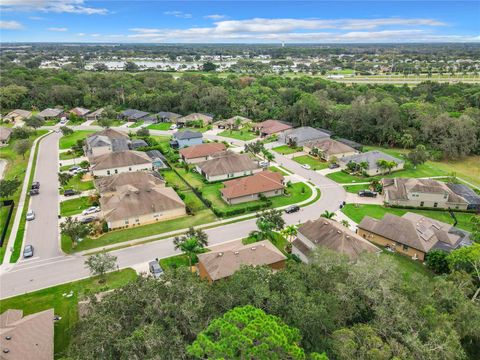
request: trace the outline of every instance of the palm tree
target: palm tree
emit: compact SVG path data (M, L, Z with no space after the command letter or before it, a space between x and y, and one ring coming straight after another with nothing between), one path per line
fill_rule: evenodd
M195 237L191 237L189 238L185 238L181 241L175 244L175 249L181 250L188 258L189 262L189 268L191 268L192 264L192 259L198 254L202 253L203 251L203 247Z
M297 234L298 232L296 227L294 226L296 225L289 225L282 230L281 233L286 238L289 243L291 243Z
M328 219L333 219L335 217L335 213L333 212L331 212L327 210L325 210L321 215L321 217Z
M346 220L344 219L339 222L344 226L344 227L349 228L350 226L349 222Z

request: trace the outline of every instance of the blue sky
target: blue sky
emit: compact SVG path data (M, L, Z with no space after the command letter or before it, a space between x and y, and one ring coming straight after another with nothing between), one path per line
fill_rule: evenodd
M271 1L134 1L42 0L0 0L0 38L1 42L122 42L145 43L223 43L353 43L386 42L480 42L480 1Z

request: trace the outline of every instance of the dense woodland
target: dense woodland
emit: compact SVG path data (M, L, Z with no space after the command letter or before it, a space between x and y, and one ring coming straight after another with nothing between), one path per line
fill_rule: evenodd
M274 75L254 76L229 75L222 77L215 75L183 74L176 78L171 75L154 72L128 73L96 72L30 69L23 67L11 67L1 72L0 103L2 114L13 108L36 109L57 106L71 107L78 106L93 108L112 106L117 110L125 108L136 108L150 112L171 111L183 114L194 112L207 112L215 115L216 119L227 118L234 115L242 115L257 121L273 118L291 122L295 125L308 125L332 130L338 135L366 144L409 147L421 143L427 145L436 157L456 158L480 152L480 85L464 84L444 84L425 82L415 87L386 85L346 85L307 76L289 78Z
M167 271L159 280L141 278L108 296L99 303L93 302L90 314L79 323L74 332L68 358L77 359L174 359L207 358L198 355L202 351L186 352L188 348L210 324L234 307L250 305L280 318L286 325L299 330L298 344L307 356L287 357L281 355L285 346L279 333L277 339L279 347L272 345L269 359L325 359L311 355L325 353L331 359L351 360L356 359L472 359L480 357L480 308L470 299L475 290L472 277L462 272L455 272L445 277L428 278L415 272L405 274L387 255L362 257L355 265L342 255L325 250L319 250L310 265L291 262L285 270L274 273L265 268L244 268L230 278L210 285L189 272L186 267ZM239 340L231 339L223 344L235 349L210 349L211 358L220 358L211 355L239 351ZM222 338L222 331L209 329L209 336L218 340ZM258 324L255 331L267 333L268 329L262 330ZM200 342L207 340L202 335ZM262 359L266 357L258 356L253 358Z

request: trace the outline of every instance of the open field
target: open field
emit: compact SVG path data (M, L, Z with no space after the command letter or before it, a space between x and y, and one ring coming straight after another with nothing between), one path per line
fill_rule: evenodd
M224 130L217 135L219 136L226 137L230 138L244 141L248 141L256 138L257 136L252 132L245 130Z
M303 156L294 157L293 160L301 164L306 164L310 165L311 169L314 170L320 170L328 168L328 162L323 161L308 155L301 155Z
M134 270L130 269L125 269L120 271L110 273L106 275L107 282L100 285L98 277L94 277L41 290L7 299L0 301L1 313L8 309L16 309L23 310L24 316L49 309L54 307L54 313L62 318L54 324L54 344L55 358L60 358L66 354L64 352L67 348L71 338L73 327L78 320L78 302L83 299L88 295L117 288L135 280L137 276ZM73 296L69 298L62 295L69 292L73 290Z
M455 160L447 160L440 162L430 162L435 166L440 169L448 173L454 173L458 176L466 180L479 187L480 187L480 154L475 156L470 156L463 159Z
M62 136L59 141L59 148L62 149L68 149L70 148L77 143L78 140L84 139L89 135L95 132L93 131L82 130L79 130L75 131L71 134L66 136Z
M435 219L439 221L453 225L454 221L448 212L449 211L437 210L407 209L393 208L385 207L380 205L352 204L347 204L342 208L342 212L358 224L362 220L364 216L369 216L376 219L381 219L387 213L393 214L399 216L401 216L407 212L411 212ZM458 212L454 212L458 222L457 227L467 231L472 231L473 227L471 220L474 215L473 213Z

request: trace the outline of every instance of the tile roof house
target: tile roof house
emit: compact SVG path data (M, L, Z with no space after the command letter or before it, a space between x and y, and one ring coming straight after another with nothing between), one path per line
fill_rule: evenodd
M279 141L284 143L290 145L301 147L305 145L308 142L321 139L329 138L330 135L320 130L307 126L303 127L299 127L294 129L290 129L283 132L279 136Z
M204 126L212 123L213 121L213 116L209 115L210 114L198 113L194 113L178 118L175 119L175 120L177 124L185 124L185 126L188 122L201 120L203 122Z
M44 110L37 114L38 117L45 119L53 119L62 117L64 115L64 111L63 109L55 108L48 108Z
M86 116L91 111L88 109L79 107L75 107L69 111L70 114L74 114L78 116L78 117L82 117L82 118Z
M25 316L23 316L23 311L10 309L0 315L0 334L1 338L0 345L0 359L5 360L53 360L54 356L54 310L50 309Z
M127 150L128 151L111 152L91 158L90 162L91 164L91 170L94 176L108 176L125 172L142 171L152 170L153 167L152 160L147 154L143 152Z
M5 127L0 127L0 146L2 146L7 145L11 136L12 132L13 131L9 128Z
M463 184L447 183L447 186L456 194L464 199L467 203L467 210L480 210L480 197L477 193L467 186Z
M140 120L150 114L147 112L142 111L134 109L128 109L123 111L118 115L119 119L129 121L135 122Z
M260 135L263 137L278 133L280 133L287 130L292 129L292 126L277 120L267 120L262 122L253 124L253 128L255 131L259 131Z
M320 218L313 221L308 221L299 227L297 237L292 244L292 253L296 255L303 261L308 263L311 252L320 245L329 249L346 255L353 260L357 259L360 254L365 252L370 253L376 253L381 251L374 245L335 221L324 218Z
M214 154L211 159L197 164L196 169L201 174L210 182L219 181L250 175L262 171L262 168L246 154L239 154L228 151Z
M96 157L97 156L112 152L124 151L129 149L130 140L127 134L121 131L116 130L114 129L108 128L90 135L86 138L85 143L85 153L88 158Z
M223 143L219 143L211 142L212 143L207 143L196 145L191 146L181 149L179 152L181 159L186 163L191 164L200 162L208 160L212 155L221 152L225 151L227 149Z
M284 184L284 178L282 174L266 170L253 175L227 181L223 183L224 187L220 191L223 200L229 204L236 204L245 202L258 200L261 195L268 197L279 196L283 194Z
M313 149L318 149L318 153L320 158L326 161L329 161L334 158L339 159L344 157L358 154L359 152L349 146L335 140L328 138L322 138L314 141L310 141L304 144L303 148L304 152L311 153Z
M432 249L441 249L447 251L471 244L469 237L469 233L454 227L453 226L415 213L408 212L401 217L391 214L385 214L383 219L379 220L365 216L357 227L357 233L367 240L373 243L422 261L425 259L425 255Z
M344 157L339 160L339 164L344 170L349 162L354 162L358 164L363 162L367 162L369 166L366 172L369 176L373 176L383 174L387 172L387 170L381 169L379 168L377 163L379 160L394 161L397 165L391 169L392 172L400 170L404 168L404 161L387 154L380 151L368 151L370 152L361 153L354 155Z
M268 240L261 241L228 250L216 251L209 252L197 255L199 261L197 265L199 276L203 279L207 279L210 283L231 276L243 266L268 266L272 269L276 270L283 269L285 265L286 256L279 250Z
M23 121L31 117L33 112L29 111L20 109L15 109L7 114L3 119L14 123L18 122Z
M96 121L100 119L101 118L104 111L104 108L99 108L101 109L98 109L85 115L85 119L88 121Z
M173 140L169 144L174 148L182 149L182 148L194 145L198 145L203 143L203 137L202 133L188 130L183 131L178 131L173 134Z
M252 120L248 118L240 116L235 116L228 119L224 120L217 121L215 124L219 129L236 129L243 126L248 123L252 123ZM237 125L237 123L238 122L241 124Z
M450 209L460 209L465 210L468 206L468 202L449 188L445 183L432 179L400 178L386 178L381 180L383 187L384 200L386 204L400 206L425 207Z
M186 209L184 203L174 189L169 187L165 187L165 183L162 179L150 172L139 172L135 173L123 173L105 178L96 180L95 183L100 192L101 196L100 200L101 214L108 224L109 229L115 229L143 225L160 221L163 221L186 215Z

